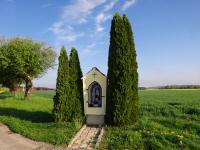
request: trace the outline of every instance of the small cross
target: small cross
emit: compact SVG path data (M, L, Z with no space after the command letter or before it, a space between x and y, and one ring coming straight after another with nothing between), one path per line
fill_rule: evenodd
M94 82L95 80L95 76L98 75L94 72L92 75L94 76Z

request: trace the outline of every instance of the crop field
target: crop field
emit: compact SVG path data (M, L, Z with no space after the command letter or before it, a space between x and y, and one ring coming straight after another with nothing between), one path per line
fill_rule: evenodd
M83 125L78 123L54 123L51 113L53 108L53 101L54 91L43 91L39 92L34 92L30 100L22 100L24 92L17 94L15 98L9 93L0 93L0 123L4 123L4 124L8 125L11 130L17 133L24 135L24 136L37 141L42 141L58 145L63 144L67 144L80 128Z
M101 149L164 149L162 150L183 149L200 150L200 90L145 90L139 92L140 101L141 105L141 118L136 125L129 126L125 127L106 127L106 133L104 137L103 141L101 145Z

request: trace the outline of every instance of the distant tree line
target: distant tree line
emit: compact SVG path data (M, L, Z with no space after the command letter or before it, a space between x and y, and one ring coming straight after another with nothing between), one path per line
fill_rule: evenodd
M154 89L200 89L200 85L168 85L164 86L160 86L148 87L138 87L139 90Z
M56 90L54 88L42 87L33 87L33 90L38 91L43 91Z
M167 85L165 86L155 87L153 88L162 89L199 89L200 87L200 85Z
M138 87L139 90L146 90L148 88L144 87Z

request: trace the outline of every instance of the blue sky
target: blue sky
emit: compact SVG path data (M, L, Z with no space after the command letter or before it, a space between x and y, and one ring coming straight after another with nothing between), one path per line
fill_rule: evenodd
M109 40L110 25L113 14L118 11L121 14L126 13L129 17L132 24L135 38L135 43L138 55L137 59L139 66L139 82L140 86L152 86L174 84L200 84L200 13L200 0L0 0L0 36L12 37L17 35L31 37L35 40L42 40L47 42L53 46L58 54L62 45L66 47L69 53L72 47L76 47L79 53L82 69L84 74L94 66L98 67L103 73L107 74L107 63ZM40 86L55 87L57 74L57 67L53 70L49 70L47 74L34 82L36 86Z

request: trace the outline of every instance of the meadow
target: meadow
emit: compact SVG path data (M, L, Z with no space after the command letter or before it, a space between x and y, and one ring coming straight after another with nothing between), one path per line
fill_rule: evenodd
M147 149L154 150L161 149L166 150L179 149L183 149L200 150L200 90L145 90L139 92L140 102L141 106L141 118L135 125L124 127L106 127L106 132L100 149Z
M42 141L58 145L63 144L67 144L82 126L79 122L65 123L54 123L51 113L53 108L53 97L55 93L54 91L42 91L40 92L34 92L30 100L23 100L23 93L18 93L15 97L8 92L0 94L0 122L8 125L11 130L24 136L37 141Z
M106 131L100 149L163 149L167 150L176 149L185 149L200 150L200 90L144 90L139 92L141 107L141 119L135 125L124 127L105 127ZM69 123L54 123L51 114L53 107L53 99L54 91L43 91L39 92L34 92L30 100L22 100L23 96L21 93L14 97L9 93L0 93L0 122L1 122L9 126L12 131L19 133L31 139L38 141L42 141L57 145L69 143L70 139L74 136L81 127L81 123L75 122Z

